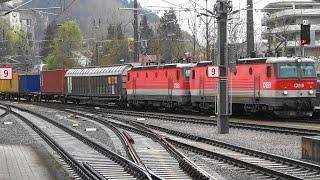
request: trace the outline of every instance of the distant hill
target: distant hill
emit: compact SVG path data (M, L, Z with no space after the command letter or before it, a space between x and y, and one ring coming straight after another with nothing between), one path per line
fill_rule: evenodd
M108 24L116 24L121 22L124 25L126 34L132 34L133 30L132 29L133 15L133 11L123 10L119 10L119 8L124 7L133 7L133 1L123 0L76 0L68 10L64 12L62 16L58 18L58 23L60 23L67 19L75 19L80 25L82 31L86 37L88 37L97 31L94 28L96 24L97 27L100 18L101 25L99 31L106 31ZM35 0L27 6L31 7L45 7L60 6L60 0ZM159 20L159 17L155 14L149 14L148 18L151 22L155 22ZM66 6L67 6L74 0L66 0ZM52 11L59 14L60 10ZM55 19L53 15L50 19L51 20Z

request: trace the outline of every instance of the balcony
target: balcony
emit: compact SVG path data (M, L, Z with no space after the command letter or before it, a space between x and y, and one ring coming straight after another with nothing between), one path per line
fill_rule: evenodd
M300 47L300 41L287 41L287 47L289 48ZM315 40L314 43L315 44L313 44L312 40L310 45L305 45L306 48L311 48L320 47L320 40Z
M283 17L287 16L294 17L292 16L303 17L320 17L320 13L319 15L320 9L318 8L316 9L287 9L274 13L269 16L269 19L274 19Z
M286 32L291 33L295 33L293 32L299 33L300 31L300 25L285 25L287 26L283 26L277 27L272 29L271 32L270 32L267 30L263 31L262 34L266 34L271 33L274 34ZM312 31L316 31L316 32L320 31L320 24L312 24L310 30Z

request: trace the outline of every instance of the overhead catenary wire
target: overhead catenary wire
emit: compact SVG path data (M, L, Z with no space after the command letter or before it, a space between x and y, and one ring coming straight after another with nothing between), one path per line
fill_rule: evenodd
M63 10L58 16L54 18L53 22L54 22L59 18L70 8L71 8L71 6L78 0L72 0L72 1L68 6L63 9Z

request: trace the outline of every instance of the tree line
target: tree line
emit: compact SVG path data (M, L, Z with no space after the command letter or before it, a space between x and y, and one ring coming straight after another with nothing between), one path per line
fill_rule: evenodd
M172 60L182 58L186 50L186 43L184 40L183 34L174 11L170 10L164 13L156 27L153 29L147 19L146 15L142 16L139 29L139 54L146 55L157 55L164 61ZM76 51L80 51L83 43L83 36L79 27L75 21L68 21L59 26L57 24L53 23L49 25L44 36L47 41L43 41L41 55L45 57L48 69L65 68L73 67L78 65L76 61L72 58L72 52ZM125 60L127 62L133 59L133 38L126 36L124 29L124 24L120 23L115 24L109 24L107 28L107 32L103 32L107 41L103 41L103 39L97 39L97 41L101 40L99 47L100 54L96 53L95 49L96 47L94 43L89 47L91 54L89 54L91 60L91 65L95 65L95 60L97 55L100 55L100 65L119 64L121 59Z

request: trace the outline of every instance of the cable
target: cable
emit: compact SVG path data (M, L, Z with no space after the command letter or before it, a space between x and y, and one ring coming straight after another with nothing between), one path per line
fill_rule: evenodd
M60 16L61 18L61 14L62 15L73 5L76 1L77 0L73 0L60 14L55 18L52 22L56 21Z

